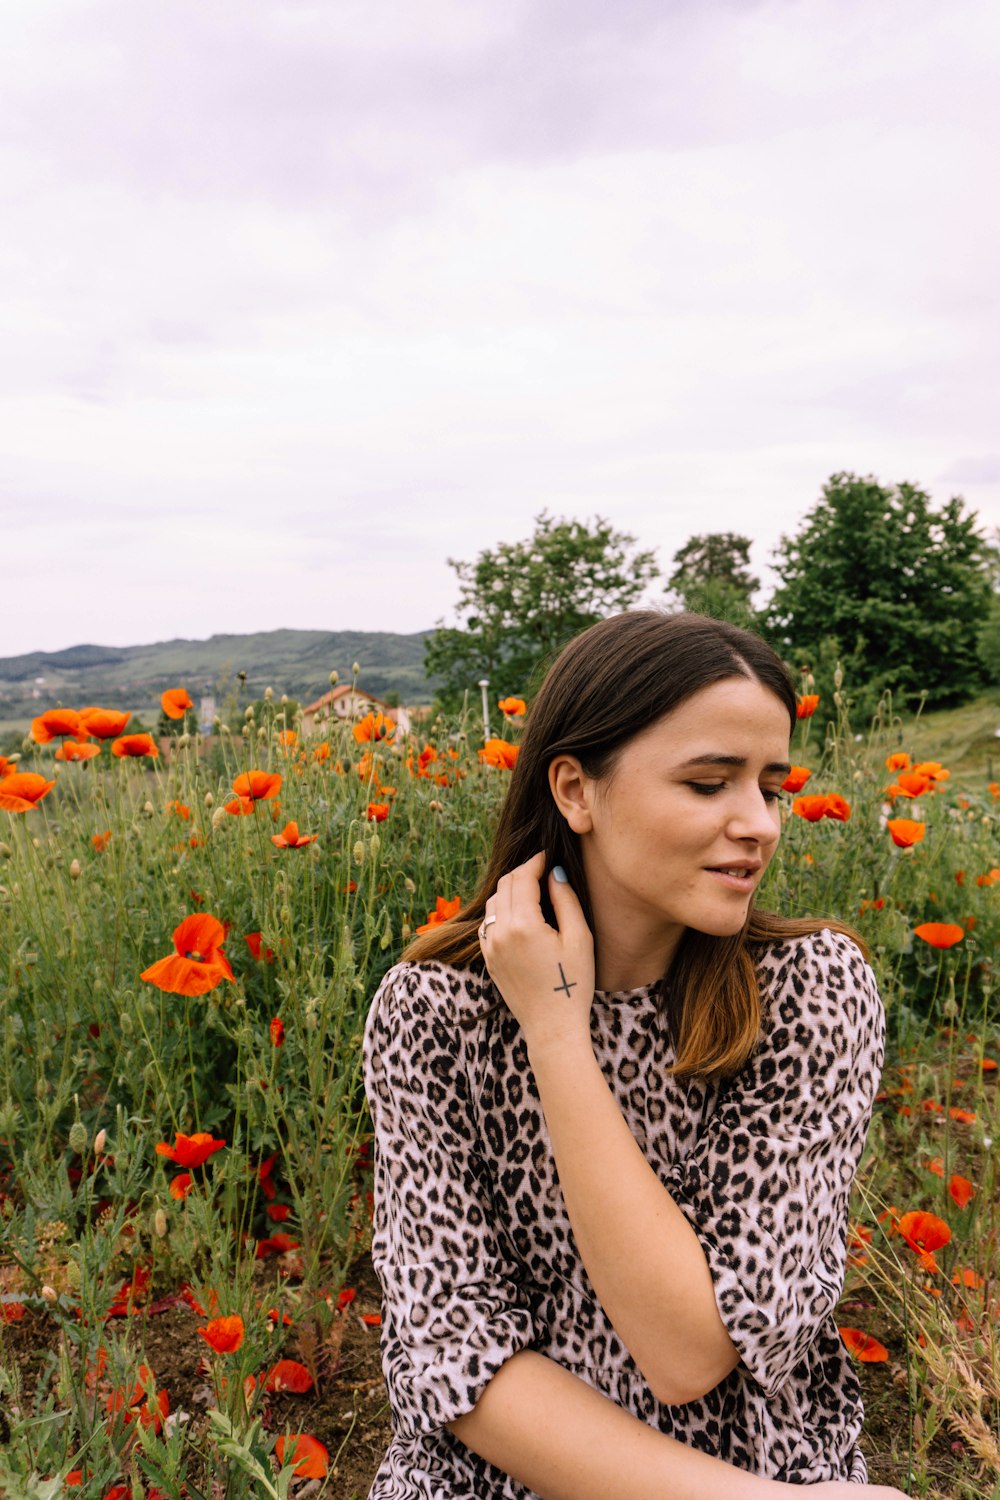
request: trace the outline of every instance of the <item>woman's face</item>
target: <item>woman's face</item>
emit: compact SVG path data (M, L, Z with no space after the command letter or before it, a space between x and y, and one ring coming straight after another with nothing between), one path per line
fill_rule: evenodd
M600 949L610 942L637 956L662 948L668 960L687 926L719 937L741 931L752 897L777 846L780 828L779 793L789 770L790 715L780 699L756 680L736 677L702 689L625 744L609 774L597 782L583 776L579 782L580 810L567 818L578 833Z

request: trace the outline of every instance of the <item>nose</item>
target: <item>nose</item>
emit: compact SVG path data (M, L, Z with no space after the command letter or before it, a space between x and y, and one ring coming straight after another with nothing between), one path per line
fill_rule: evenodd
M780 832L780 812L778 801L768 801L760 787L754 782L733 805L728 832L737 841L751 841L765 847L776 843Z

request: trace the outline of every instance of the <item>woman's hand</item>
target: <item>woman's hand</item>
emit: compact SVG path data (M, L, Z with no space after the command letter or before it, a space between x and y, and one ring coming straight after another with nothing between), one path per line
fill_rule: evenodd
M877 1485L873 1486L869 1485L861 1486L845 1481L827 1481L805 1486L813 1489L815 1495L823 1496L827 1500L859 1500L859 1491L862 1486L869 1489L869 1500L907 1500L905 1493L892 1487ZM788 1486L782 1485L783 1490Z
M559 930L550 927L542 914L540 884L545 869L545 855L540 853L500 879L496 893L487 900L484 922L480 929L480 942L487 970L522 1029L529 1048L585 1037L589 1043L589 1018L594 991L595 971L593 939L576 896L568 884L549 874L548 891Z

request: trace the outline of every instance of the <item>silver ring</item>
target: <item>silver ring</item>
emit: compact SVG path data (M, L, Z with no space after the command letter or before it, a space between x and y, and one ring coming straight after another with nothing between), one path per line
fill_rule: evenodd
M487 928L491 925L497 922L497 918L495 915L487 915L484 919L478 930L478 934L481 940L485 939Z

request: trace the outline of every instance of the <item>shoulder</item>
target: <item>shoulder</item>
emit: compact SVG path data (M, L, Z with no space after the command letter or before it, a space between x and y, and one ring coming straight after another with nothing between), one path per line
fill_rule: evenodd
M481 976L470 970L461 970L436 962L413 963L404 961L396 965L385 974L372 1000L365 1027L365 1053L399 1042L409 1050L420 1052L436 1047L457 1053L462 1050L463 1023L478 1017L489 1006L489 996Z
M798 1021L819 1025L832 1024L854 1030L884 1028L884 1011L875 976L858 945L845 934L823 928L803 936L761 946L754 951L766 1016L775 1024L792 1024Z

